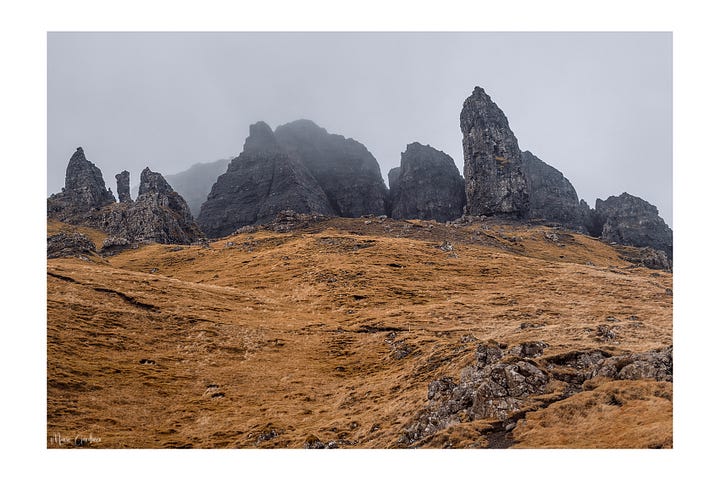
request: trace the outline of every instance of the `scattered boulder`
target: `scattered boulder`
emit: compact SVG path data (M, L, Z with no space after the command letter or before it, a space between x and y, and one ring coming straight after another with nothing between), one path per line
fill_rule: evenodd
M640 247L648 247L665 252L670 260L672 257L672 246L673 242L672 231L659 215L656 207L641 198L623 192L619 197L612 196L605 200L596 199L595 213L597 217L597 223L602 224L601 239L607 242L615 242L619 244Z
M527 182L522 170L522 157L517 141L503 112L480 87L476 87L469 98L465 100L460 118L460 124L463 135L464 169L467 202L466 213L470 215L500 215L514 217L524 217L530 208Z
M114 255L120 252L136 247L137 246L133 244L124 237L110 236L104 240L100 253L104 256L109 256Z
M85 256L97 254L95 245L91 239L85 235L77 232L61 232L47 237L47 258L77 257L82 255Z
M275 136L279 145L310 172L324 192L332 208L328 213L343 217L360 217L368 214L381 215L386 213L387 190L377 161L364 145L354 139L335 134L330 134L310 120L301 119L276 127Z
M91 162L86 159L82 147L78 147L70 159L66 170L65 185L61 192L50 196L47 201L47 216L67 223L78 224L85 223L92 212L115 202L115 198L110 190L106 188L100 169Z
M198 219L198 224L207 235L214 238L225 236L246 225L263 223L273 219L281 211L290 210L300 213L315 213L332 216L334 212L325 193L312 175L303 164L283 151L269 126L262 121L250 126L250 134L246 140L243 153L231 161L226 172L218 178L201 209Z
M625 246L615 246L614 248L619 251L623 260L651 269L668 271L672 270L672 263L665 252L648 247L641 248Z
M422 219L443 222L453 220L462 216L465 202L465 184L452 158L446 154L431 147L416 142L408 145L406 151L402 153L400 171L393 173L390 192L391 217L398 219Z
M673 346L653 351L613 356L601 350L573 351L549 357L542 357L544 349L549 346L543 342L526 342L507 350L498 344L492 343L478 345L475 355L475 362L461 370L459 382L447 376L433 381L428 386L427 406L409 423L400 439L400 444L408 446L427 440L438 432L454 424L483 419L493 419L503 422L505 426L513 425L521 412L534 408L548 401L556 401L587 389L596 388L595 384L587 381L599 377L605 377L614 380L649 380L673 382ZM542 400L535 399L542 395Z
M584 228L582 218L581 208L576 191L570 182L563 175L560 171L547 164L528 151L523 151L521 155L522 161L522 170L526 178L528 190L529 208L526 215L531 219L540 219L557 223L570 228Z

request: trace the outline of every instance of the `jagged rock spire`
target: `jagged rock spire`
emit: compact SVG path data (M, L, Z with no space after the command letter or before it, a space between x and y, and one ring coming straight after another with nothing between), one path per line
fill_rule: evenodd
M471 96L465 100L460 118L461 128L463 135L464 165L464 176L466 181L467 213L473 215L503 215L521 217L527 213L529 205L527 185L521 169L521 153L516 139L503 112L480 87L475 87Z
M125 170L120 173L115 175L116 180L117 184L117 188L118 198L119 202L124 203L133 202L130 193L130 181L129 172Z

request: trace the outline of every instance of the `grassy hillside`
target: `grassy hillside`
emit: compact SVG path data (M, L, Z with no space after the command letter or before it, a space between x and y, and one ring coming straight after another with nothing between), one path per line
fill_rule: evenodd
M672 345L672 273L645 269L623 261L615 249L588 237L547 227L487 222L450 227L433 222L338 218L303 224L286 232L266 229L225 238L206 247L151 245L106 258L107 264L71 258L48 260L48 436L95 438L86 447L195 447L304 447L317 441L345 448L394 448L419 411L427 404L428 383L442 377L458 378L463 367L473 362L476 345L493 340L511 346L534 340L547 343L543 358L596 347L611 355L646 351ZM535 407L495 446L492 420L456 424L426 440L423 447L506 446L513 448L672 447L672 383L643 380L598 381L587 390ZM598 335L599 326L612 326L612 337ZM93 232L92 239L102 241L102 232Z

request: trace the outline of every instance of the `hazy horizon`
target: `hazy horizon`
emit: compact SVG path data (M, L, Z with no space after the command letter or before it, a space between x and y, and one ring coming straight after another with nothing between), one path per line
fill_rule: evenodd
M48 194L60 191L64 183L65 166L76 147L82 146L88 159L101 169L107 186L116 192L114 174L128 169L135 185L145 165L168 176L197 165L240 154L250 124L262 120L272 127L307 117L328 131L361 141L377 159L387 185L387 171L398 165L406 145L416 141L446 152L463 172L462 139L458 121L463 102L477 85L483 87L506 115L521 147L564 173L581 197L594 207L595 199L628 192L655 204L664 220L672 227L672 35L668 33L48 33Z

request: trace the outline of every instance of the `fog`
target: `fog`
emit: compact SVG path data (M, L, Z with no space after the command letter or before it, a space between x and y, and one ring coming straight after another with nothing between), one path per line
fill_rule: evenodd
M145 166L165 174L177 173L199 162L208 162L240 153L250 124L262 119L273 127L300 118L309 118L328 130L361 141L377 158L383 174L400 163L400 153L414 140L449 153L462 173L463 161L459 117L463 102L475 85L483 87L506 114L521 147L562 171L588 203L627 191L656 205L664 219L672 226L672 37L670 33L48 33L48 194L60 191L68 159L79 145L83 147L87 158L102 169L106 184L115 191L114 175L127 168L134 184Z

